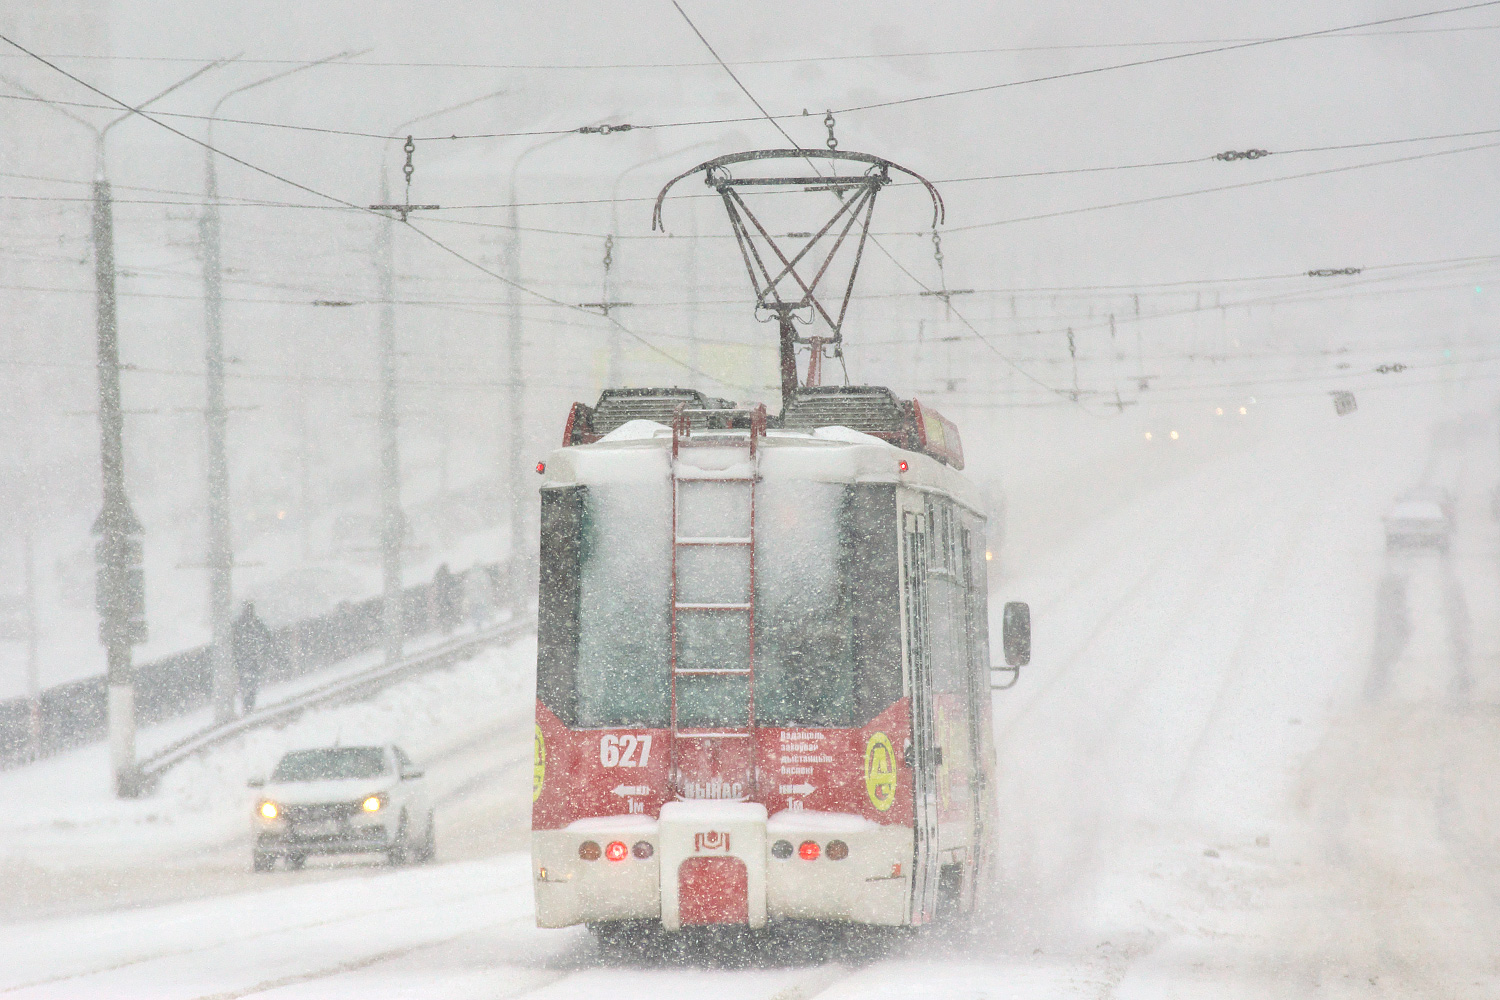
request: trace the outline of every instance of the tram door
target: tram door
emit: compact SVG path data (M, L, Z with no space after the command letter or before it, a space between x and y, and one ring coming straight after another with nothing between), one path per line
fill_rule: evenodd
M936 754L934 744L933 684L927 624L928 619L927 578L930 542L926 510L903 510L903 597L911 712L911 741L905 753L907 765L912 768L915 832L912 874L912 923L925 923L935 916L939 877Z

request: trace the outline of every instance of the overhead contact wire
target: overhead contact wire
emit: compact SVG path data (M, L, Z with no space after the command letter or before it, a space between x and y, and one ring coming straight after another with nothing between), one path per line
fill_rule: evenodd
M31 51L7 36L0 34L0 40L103 98L136 115L206 150L272 179L347 208L387 220L389 216L311 187L217 148L145 113L82 79ZM403 220L405 226L450 255L502 283L542 300L593 317L597 314L519 284L491 270L430 234ZM713 376L666 352L612 317L604 317L613 325L654 352L693 374L727 386L749 389Z

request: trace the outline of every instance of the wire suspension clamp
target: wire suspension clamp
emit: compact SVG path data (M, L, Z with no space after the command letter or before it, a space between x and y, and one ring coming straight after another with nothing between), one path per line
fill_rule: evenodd
M1312 269L1306 272L1307 276L1312 277L1327 277L1351 275L1356 275L1362 272L1362 268L1358 267L1346 267L1342 268L1326 268Z
M410 212L418 210L439 210L441 205L433 204L412 205L410 197L410 189L414 170L413 155L416 147L413 136L408 135L404 144L405 160L403 171L405 179L405 202L401 204L376 204L367 206L371 211L391 211L397 214L401 222L405 223Z
M604 274L603 283L603 294L598 302L577 303L579 308L598 310L601 316L608 318L612 309L632 306L634 304L629 302L611 300L609 296L610 285L609 278L613 262L614 237L612 233L606 235L604 244L603 267Z
M1241 160L1253 160L1272 155L1269 151L1262 149L1249 149L1241 151L1231 150L1215 154L1214 159L1226 162L1231 162Z

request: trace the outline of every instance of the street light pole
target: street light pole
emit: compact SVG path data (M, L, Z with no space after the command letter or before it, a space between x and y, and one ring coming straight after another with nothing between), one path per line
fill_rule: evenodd
M310 68L353 55L347 51L288 69L228 91L213 105L206 128L207 146L205 153L205 204L199 226L203 255L206 363L205 417L207 434L206 476L207 482L207 553L211 634L211 699L216 723L225 723L234 717L238 680L232 652L233 590L233 551L227 447L227 418L222 320L222 279L220 202L213 139L213 124L222 106L232 97Z
M205 65L100 128L15 81L5 81L88 129L94 136L95 169L92 190L91 234L95 257L96 343L99 401L102 508L91 531L100 538L96 546L96 608L100 616L99 636L106 649L107 714L111 761L117 796L134 798L140 790L136 764L134 690L130 647L146 640L141 526L129 503L124 484L123 419L119 375L118 333L111 188L106 173L105 139L112 128L201 75L230 61L218 60Z

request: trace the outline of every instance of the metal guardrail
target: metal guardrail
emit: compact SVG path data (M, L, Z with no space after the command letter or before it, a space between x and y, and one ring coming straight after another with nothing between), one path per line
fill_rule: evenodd
M0 700L0 771L106 738L107 723L105 677L98 675L46 688L35 703L24 697ZM356 602L342 602L324 612L271 628L280 655L264 665L260 683L268 685L321 671L345 659L380 646L383 640L383 598L379 595ZM206 644L134 666L135 708L137 726L156 724L194 712L211 701L212 672L210 650ZM462 616L456 604L440 600L432 580L404 587L401 601L404 635L411 640L457 624ZM477 588L490 593L490 606L514 601L500 584L505 568L495 563L479 563L449 577L467 602L471 584L467 576L478 573L489 577L488 585Z
M148 788L168 770L191 757L251 730L287 721L309 709L337 702L363 699L407 678L469 658L485 647L511 641L535 628L535 618L527 616L471 634L460 636L404 658L393 664L383 664L342 677L276 703L267 704L240 718L208 727L169 745L141 762L138 770L142 785Z

